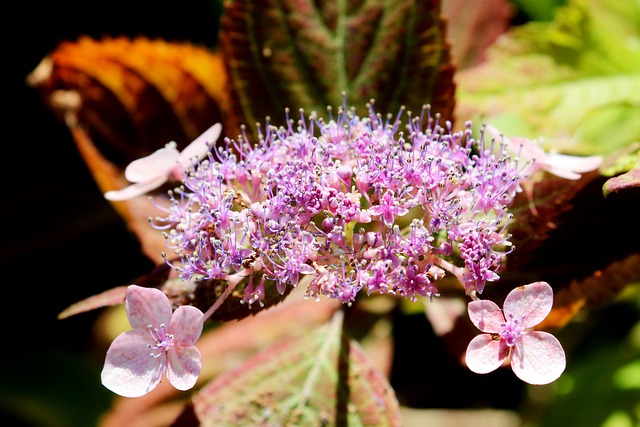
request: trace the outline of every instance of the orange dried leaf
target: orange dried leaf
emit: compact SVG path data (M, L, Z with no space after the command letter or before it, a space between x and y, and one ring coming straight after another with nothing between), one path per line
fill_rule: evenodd
M129 184L123 176L124 169L131 161L146 156L173 140L182 149L213 124L221 121L226 98L225 94L226 76L220 55L206 48L185 43L174 43L143 38L130 39L122 37L98 40L82 36L77 42L62 42L53 52L46 56L27 78L27 82L38 90L47 105L62 118L70 129L79 151L94 177L101 191L117 190ZM143 252L155 262L162 263L161 251L166 249L164 238L148 225L148 218L160 213L144 196L131 200L113 203L115 208L141 242Z
M63 42L50 54L45 57L27 79L28 83L39 91L50 108L63 117L70 127L77 125L85 127L92 140L110 161L122 166L157 149L174 139L182 148L214 123L221 121L225 100L226 76L220 55L206 48L184 43L174 43L143 38L130 39L123 37L96 40L82 36L77 42Z

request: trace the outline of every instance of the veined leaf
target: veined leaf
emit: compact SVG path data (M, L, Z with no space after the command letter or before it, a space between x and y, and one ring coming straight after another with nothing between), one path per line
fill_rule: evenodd
M559 8L553 23L530 23L510 31L489 50L489 62L457 74L457 116L461 119L472 118L494 123L506 134L533 138L544 137L549 148L576 154L606 154L640 139L640 64L640 3L626 0L572 0L567 7ZM527 126L519 128L511 118L523 120Z
M82 36L77 42L62 42L53 52L46 56L27 78L28 83L39 91L45 102L69 127L78 149L102 192L123 188L129 184L124 177L124 168L132 161L145 156L174 140L180 150L213 124L220 121L227 104L224 90L226 78L220 55L206 48L185 43L172 43L142 38L130 39L122 37L97 40ZM141 243L143 252L155 263L163 262L161 252L167 248L161 233L149 226L148 218L162 214L144 195L130 200L113 203L115 208ZM167 201L166 194L160 193L156 199Z
M454 104L453 68L445 35L444 23L439 16L439 1L400 0L396 1L372 0L319 1L303 0L241 0L227 1L221 19L220 46L229 75L232 117L241 121L229 131L238 132L242 124L252 126L270 116L275 124L284 124L284 108L302 108L307 112L316 111L323 116L327 106L337 107L342 105L345 91L349 104L361 108L372 98L388 112L393 113L402 105L415 112L419 112L423 104L430 103L435 111L450 119Z
M27 82L39 91L47 105L72 128L79 124L85 128L90 138L106 158L121 167L136 159L145 156L173 140L182 148L213 124L220 121L225 102L224 88L226 77L219 55L206 48L185 43L173 43L143 38L129 39L123 37L95 40L85 36L74 42L64 42L42 60L28 77Z
M276 344L233 370L223 374L199 391L193 400L193 407L201 426L271 425L294 426L347 425L352 426L400 426L399 407L392 389L383 375L378 372L356 342L345 337L342 331L342 312L337 312L331 323L305 333L297 338Z
M457 70L467 69L480 63L485 59L486 51L496 40L502 34L509 28L511 18L515 13L513 4L506 0L442 0L442 14L447 20L447 36L451 43L451 55Z

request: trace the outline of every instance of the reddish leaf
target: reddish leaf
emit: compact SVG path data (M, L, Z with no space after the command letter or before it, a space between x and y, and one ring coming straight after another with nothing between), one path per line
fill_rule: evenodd
M142 195L130 200L114 202L113 206L125 220L129 230L135 234L141 245L142 252L156 264L164 263L162 252L166 250L166 241L160 232L149 225L149 218L162 213L151 203L146 195ZM87 166L91 172L99 187L104 192L110 190L123 188L128 184L123 176L123 172L114 164L107 160L94 144L83 128L79 127L72 127L72 134L77 147ZM160 203L169 204L167 194L157 194L153 197Z
M276 340L284 340L298 336L300 330L311 330L319 325L326 323L340 305L339 301L327 299L317 303L293 297L271 310L263 311L257 316L245 319L241 322L230 322L210 330L206 330L196 345L202 354L203 366L197 387L238 365L239 361L245 360ZM192 396L176 390L168 381L162 381L154 391L140 398L135 399L116 397L114 404L101 420L100 427L141 426L161 424L168 425L183 411L188 412L189 408L185 410L186 398ZM291 320L295 318L296 328L291 327ZM185 425L198 425L192 422Z
M331 324L305 333L297 338L278 343L231 371L227 372L202 389L194 398L193 403L195 412L202 426L237 425L314 425L325 423L329 425L400 426L398 402L386 378L377 371L357 343L344 337L341 331L341 322L334 320Z
M121 286L103 292L73 304L57 315L58 319L64 319L74 315L86 312L99 308L121 304L124 302L126 290L127 286Z
M257 304L249 305L241 302L245 288L252 279L254 284L260 280L261 275L256 275L252 278L247 278L238 283L231 294L220 304L208 321L223 322L233 320L239 320L249 316L254 316L260 312L280 303L287 297L293 288L289 286L282 295L276 290L275 286L266 286L262 305ZM163 291L168 294L174 304L183 305L192 305L205 312L217 302L228 288L228 283L218 280L208 280L188 282L176 277L167 280L163 287Z
M621 190L640 186L640 167L631 170L620 175L609 179L606 181L603 187L603 194L605 197L612 193L617 192Z
M509 231L512 235L512 242L517 249L508 257L508 267L511 271L529 261L535 252L549 236L549 232L560 226L561 215L572 208L571 201L575 196L591 182L600 175L596 172L583 174L581 179L577 181L569 180L546 173L541 181L534 184L533 191L533 197L530 201L525 192L518 193L510 210L515 216L509 227ZM531 207L535 207L535 212Z
M451 53L457 69L465 69L478 64L486 58L486 49L493 44L500 35L506 32L509 27L511 19L515 13L513 5L506 0L442 0L442 7L443 14L447 19L447 34L451 42Z
M161 264L154 270L135 279L131 283L139 286L159 288L165 293L174 306L191 305L196 307L205 313L227 289L228 283L216 280L192 281L185 281L179 278L177 272L166 264ZM289 286L284 295L279 294L273 286L266 287L262 305L250 305L239 302L243 296L243 292L248 283L248 278L237 284L232 294L227 297L208 320L212 322L221 322L240 319L258 314L258 313L282 302L293 289ZM123 303L126 286L121 286L112 290L95 295L73 304L58 315L60 319L99 308Z
M373 1L363 2L353 0L342 2L299 0L244 0L225 3L225 9L221 19L220 45L228 72L230 86L230 107L239 122L229 127L229 133L238 134L241 124L252 125L270 116L276 124L284 123L284 108L304 108L306 112L316 111L324 117L327 105L335 107L342 105L342 92L346 91L349 104L362 108L373 97L385 111L394 112L402 105L415 112L419 112L423 104L430 103L435 111L450 119L454 105L453 67L450 62L449 46L445 39L445 26L439 15L439 1L402 0L394 2Z
M28 76L27 81L41 93L46 104L64 119L70 127L80 124L105 157L120 167L163 146L174 139L181 148L213 124L220 121L225 100L223 89L226 79L219 55L203 47L139 38L132 40L123 37L100 40L82 37L76 42L64 42L42 60L39 66Z
M64 42L42 60L41 64L28 76L27 81L40 92L46 104L63 119L70 129L79 151L103 192L122 188L128 184L123 175L124 168L129 162L149 154L173 139L182 148L220 119L227 101L224 92L226 77L220 56L204 47L139 38L132 40L123 37L98 40L82 37L76 42ZM161 252L167 248L161 233L149 226L148 219L160 213L143 195L132 200L112 203L141 243L143 252L155 263L163 263ZM156 199L161 203L166 202L168 197L160 190Z

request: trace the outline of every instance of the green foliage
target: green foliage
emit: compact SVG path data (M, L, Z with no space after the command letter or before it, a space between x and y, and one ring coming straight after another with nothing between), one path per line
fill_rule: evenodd
M640 61L640 4L625 0L573 0L565 7L558 9L554 21L549 23L533 22L514 28L490 49L488 63L459 74L457 96L458 116L462 118L478 118L496 125L505 133L533 138L544 137L548 148L575 154L608 154L640 139Z
M566 0L511 0L512 3L516 4L521 11L526 14L529 19L535 21L551 21L553 18L553 13L555 8L565 4Z

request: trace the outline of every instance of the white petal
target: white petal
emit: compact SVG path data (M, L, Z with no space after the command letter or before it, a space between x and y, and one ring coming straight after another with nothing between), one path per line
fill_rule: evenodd
M547 161L548 165L554 168L567 170L568 171L580 173L592 171L601 166L602 162L602 157L598 156L590 156L584 157L560 154L552 154L547 155Z
M186 168L191 165L191 160L195 158L201 159L208 153L210 145L214 145L220 136L222 127L220 123L216 123L198 137L186 147L179 155L179 163Z
M125 170L125 178L129 181L135 183L144 182L154 180L161 176L167 176L177 163L180 152L171 146L166 146L146 157L136 160L129 164Z
M104 196L107 200L114 201L118 201L129 200L149 192L158 188L166 182L168 177L166 176L162 176L154 180L133 184L120 190L109 191L104 194Z

